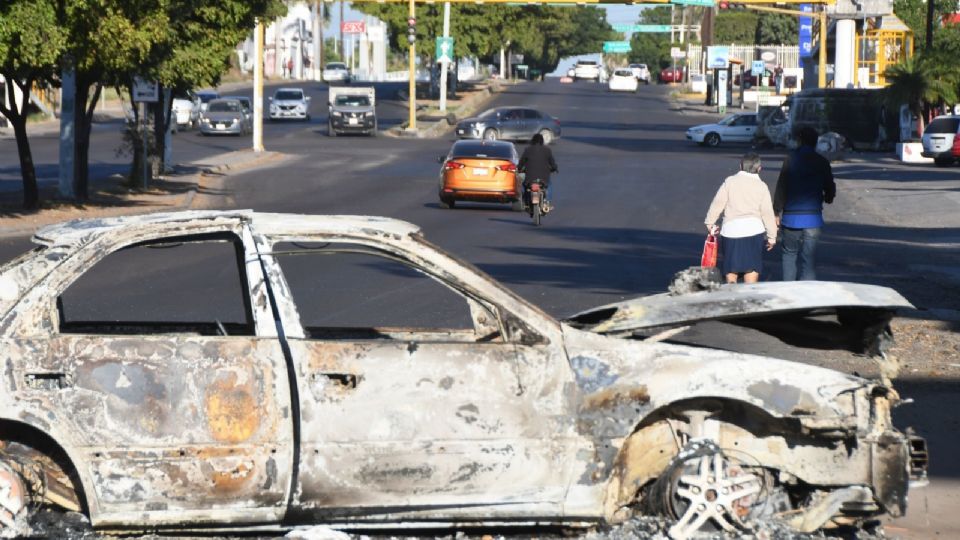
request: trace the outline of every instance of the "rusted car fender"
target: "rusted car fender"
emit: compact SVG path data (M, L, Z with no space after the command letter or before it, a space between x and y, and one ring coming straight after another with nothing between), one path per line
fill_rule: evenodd
M26 407L20 411L19 418L5 415L0 417L0 459L19 473L31 500L40 501L72 511L86 511L93 522L100 511L96 500L86 495L94 493L92 480L84 463L84 456L73 446L66 442L70 440L65 430L55 429L56 422L48 422ZM0 403L5 411L11 410L6 404Z
M675 433L665 418L681 418L688 412L704 411L710 416L724 409L737 412L747 425L751 422L794 430L797 437L811 440L814 435L839 438L855 434L858 428L865 428L854 407L855 393L872 385L870 381L824 369L765 357L661 343L650 343L607 337L563 326L564 340L579 394L577 417L577 428L581 435L595 442L594 460L585 466L579 481L582 486L608 483L608 507L611 498L619 502L638 485L657 476L679 450ZM814 482L827 479L830 469L791 464L786 456L781 463L769 463L773 466L781 465L790 473ZM724 423L724 435L729 438L754 438L748 430Z

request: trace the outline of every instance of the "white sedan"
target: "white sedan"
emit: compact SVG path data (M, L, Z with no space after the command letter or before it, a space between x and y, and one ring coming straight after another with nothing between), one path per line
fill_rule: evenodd
M608 83L608 89L611 91L620 91L637 92L639 85L638 80L634 75L632 70L627 68L617 68L610 77Z
M325 82L339 82L347 84L350 82L351 78L350 71L346 64L338 62L331 62L326 64L326 65L322 72L322 77Z
M699 144L714 147L719 146L721 142L750 142L756 133L757 123L757 113L737 113L726 117L715 124L700 125L689 128L686 133L686 138Z

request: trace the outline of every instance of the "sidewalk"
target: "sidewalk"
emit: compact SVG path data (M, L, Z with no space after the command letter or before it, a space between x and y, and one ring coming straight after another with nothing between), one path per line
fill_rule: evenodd
M135 189L128 186L125 178L116 175L106 178L90 179L89 200L82 204L60 198L55 186L41 186L41 209L34 211L22 211L22 195L20 191L0 194L0 237L31 235L38 227L77 218L93 218L203 208L224 205L231 194L225 186L226 173L244 170L282 161L288 156L277 152L256 153L251 150L239 150L188 163L174 165L174 172L154 179L147 190Z

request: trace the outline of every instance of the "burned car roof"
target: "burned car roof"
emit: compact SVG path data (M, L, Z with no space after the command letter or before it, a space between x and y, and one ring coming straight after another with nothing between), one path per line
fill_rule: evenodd
M378 234L390 234L400 237L418 233L420 229L415 225L396 219L372 216L283 214L261 213L250 210L231 211L197 211L162 213L107 218L74 220L41 228L34 234L33 242L43 245L60 245L81 244L96 236L123 227L182 223L188 234L190 225L208 224L217 220L240 220L253 223L259 232L266 234L295 234L321 230L328 232L374 232Z

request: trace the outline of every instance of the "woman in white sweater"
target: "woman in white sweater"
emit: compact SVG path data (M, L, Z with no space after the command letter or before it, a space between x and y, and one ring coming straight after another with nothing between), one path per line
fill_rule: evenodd
M711 234L720 234L720 267L728 283L736 283L741 274L745 283L758 282L762 268L763 250L770 251L776 243L777 227L769 189L760 177L761 161L757 153L748 153L741 159L741 171L725 179L716 194L709 208L704 224ZM718 227L717 223L722 214L722 227Z

